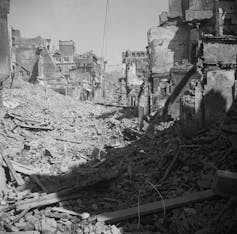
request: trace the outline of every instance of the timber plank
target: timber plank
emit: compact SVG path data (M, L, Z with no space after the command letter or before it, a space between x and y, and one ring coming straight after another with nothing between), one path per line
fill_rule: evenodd
M172 199L169 199L165 200L166 209L171 209L179 207L206 200L214 199L216 195L214 193L212 190L204 190L206 191L196 192L192 193L188 195L186 195ZM136 217L138 214L138 210L137 206L132 208L127 209L104 213L97 216L97 220L101 222L114 223L123 220ZM162 212L164 208L162 202L163 201L157 201L159 202L155 202L146 204L140 206L140 216L158 212Z

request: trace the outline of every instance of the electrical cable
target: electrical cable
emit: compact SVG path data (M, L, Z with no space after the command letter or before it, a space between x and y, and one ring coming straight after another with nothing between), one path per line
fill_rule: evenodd
M105 55L105 51L107 46L107 39L108 35L107 37L108 31L108 26L109 10L109 0L106 0L106 7L105 14L104 25L103 36L102 47L101 56L103 59Z

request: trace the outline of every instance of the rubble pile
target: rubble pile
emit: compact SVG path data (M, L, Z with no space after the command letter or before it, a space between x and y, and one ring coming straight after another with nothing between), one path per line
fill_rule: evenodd
M15 160L26 163L31 166L42 167L42 172L47 173L55 172L58 169L68 171L62 167L64 160L68 167L84 163L90 160L92 156L96 159L100 160L99 152L102 152L105 145L110 146L124 146L122 135L122 130L132 124L136 127L136 119L131 120L116 121L114 116L119 115L119 108L109 108L89 103L78 103L69 97L58 94L51 90L45 90L40 87L24 84L26 86L22 89L6 90L4 100L5 105L9 107L3 119L1 131L1 137L2 147L6 148L8 154L16 154ZM109 117L104 120L103 113L109 112ZM58 163L62 168L54 167ZM68 161L73 163L73 165L69 165ZM44 156L48 156L46 160ZM66 155L66 157L61 156Z
M51 90L46 90L40 86L31 85L23 82L19 89L4 90L4 108L1 114L0 139L1 145L1 155L11 163L17 172L15 175L19 178L20 184L14 184L15 177L11 177L8 184L9 188L1 200L0 211L4 210L5 205L10 206L14 203L29 198L38 197L43 191L43 194L54 192L75 186L86 187L106 179L110 180L118 174L116 173L107 175L104 173L101 177L96 167L105 160L106 154L106 148L123 147L128 143L123 139L123 130L127 128L135 128L137 124L137 120L133 117L124 119L120 121L115 118L121 118L123 114L121 108L106 107L101 105L95 105L91 103L79 103L69 97L58 94ZM10 219L17 216L10 211L9 216L1 216L1 220L7 219L11 228L5 223L3 225L6 231L23 230L34 230L43 231L42 222L50 223L49 227L55 228L55 220L48 219L44 212L36 214L36 210L29 212L23 212L25 216L14 221ZM102 230L106 233L114 233L115 227L107 227L100 224L92 228ZM71 226L67 224L63 224L68 230L63 229L58 227L61 233L72 233ZM91 229L88 222L84 222L83 227L88 229L91 234ZM82 182L76 179L80 176L85 177ZM74 217L65 218L68 222ZM77 217L74 222L79 222ZM58 215L60 220L64 218ZM18 185L16 190L14 185ZM35 223L37 219L39 223ZM79 233L78 229L75 233Z
M106 107L89 103L77 103L73 99L59 95L50 90L45 90L41 87L26 85L21 89L5 90L5 111L1 113L1 125L0 129L1 147L1 154L7 177L7 183L8 187L0 202L0 220L2 232L32 231L31 233L167 233L235 233L237 216L234 200L229 196L223 197L217 192L213 193L211 189L215 189L216 170L228 170L236 173L237 161L235 156L237 149L235 145L237 134L236 113L234 107L225 120L220 124L206 128L189 138L182 137L180 123L169 120L161 122L154 122L145 134L136 130L136 121L131 111L112 107ZM146 204L162 200L162 206L152 211L148 209L144 211ZM113 219L112 210L119 216ZM135 209L126 210L130 207Z

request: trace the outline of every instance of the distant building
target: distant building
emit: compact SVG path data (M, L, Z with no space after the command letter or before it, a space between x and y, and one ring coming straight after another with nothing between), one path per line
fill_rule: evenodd
M143 80L147 80L148 79L149 63L149 59L146 51L132 51L128 50L122 53L123 72L124 71L125 82L127 87L127 105L132 106L137 106L138 104L138 98L140 87L143 82Z
M107 64L102 59L97 57L92 51L90 51L83 54L75 54L73 58L74 63L75 67L71 68L69 72L70 73L69 77L69 81L70 87L74 86L73 91L74 95L78 96L82 100L92 100L101 99L103 91L102 92L103 86L103 76L105 68L105 64ZM78 85L78 88L74 87Z
M133 64L136 68L136 73L137 77L141 78L146 76L146 75L148 71L148 67L149 61L148 56L146 51L132 51L128 50L122 53L122 63L126 64L127 68L131 65Z
M16 76L33 83L37 83L37 79L46 79L48 83L50 80L55 78L56 74L56 67L52 57L50 53L50 45L51 39L45 39L40 36L33 38L23 38L19 30L12 29L11 36L11 62L12 66L15 66Z
M70 40L71 41L61 41L60 39L59 44L59 50L57 50L53 53L53 57L57 67L57 71L61 73L68 79L70 75L70 70L76 68L74 61L75 49L75 45L74 41Z
M93 72L100 73L100 74L104 72L105 71L106 61L105 61L101 58L97 57L92 51L90 51L80 55L78 54L77 53L74 57L74 63L76 64L76 68L82 72L86 72L93 73Z

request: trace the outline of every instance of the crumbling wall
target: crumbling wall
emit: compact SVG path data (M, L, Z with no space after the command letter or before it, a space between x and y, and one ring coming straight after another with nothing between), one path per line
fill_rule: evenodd
M188 136L195 133L200 128L223 119L225 114L231 107L236 96L236 83L235 79L236 73L237 49L236 36L236 19L237 1L192 0L186 1L174 0L170 0L170 13L168 13L167 22L164 19L162 26L151 29L148 34L148 42L150 51L153 88L153 93L155 97L162 88L162 81L167 79L171 87L170 94L167 93L168 98L164 106L163 113L167 114L175 118L180 118L183 132ZM162 95L157 95L158 99L157 103L161 103L164 99ZM219 32L223 31L221 27L224 27L224 34Z
M200 75L195 69L195 67L189 66L178 66L180 67L175 67L171 69L171 82L173 86L173 90L172 91L170 100L172 100L169 105L169 113L174 119L180 118L184 120L187 118L183 116L189 115L190 119L194 120L197 112L196 109L195 95L196 87L199 80L200 82Z
M171 18L182 17L182 0L169 0L169 12L168 16Z
M225 114L232 106L235 95L235 89L234 91L235 82L236 70L235 72L236 60L237 44L235 36L210 37L204 37L203 46L204 75L206 82L204 91L205 111L206 119L207 123L214 121L218 121L223 118Z
M189 28L185 26L171 25L165 25L167 26L157 27L151 28L148 33L148 40L149 46L151 50L151 65L152 73L162 73L169 72L172 67L176 64L182 64L184 60L188 60L189 54L189 47L188 43L189 35Z
M10 2L9 0L4 0L0 1L0 108L2 105L2 95L3 81L5 81L8 77L10 74L10 51L8 41L8 27L7 16L9 12Z
M223 119L223 117L226 113L231 107L233 103L234 97L233 91L233 87L235 83L235 70L233 69L227 70L221 69L217 69L209 71L207 71L207 83L205 86L204 94L206 119L207 123L218 120Z
M226 12L223 28L224 34L229 35L237 35L236 26L237 28L237 1L219 1L217 7L223 9L223 12Z
M13 33L14 43L14 51L16 59L17 69L17 75L25 80L30 81L34 83L39 75L46 80L51 84L51 80L56 81L58 76L56 66L47 48L47 41L41 37L29 38L19 38L20 34L17 30Z
M10 63L9 62L9 54L8 35L8 27L7 16L9 9L9 1L2 1L0 4L0 82L1 82L7 78L9 74Z
M127 80L127 84L129 87L133 85L135 85L140 86L142 83L143 82L142 79L138 78L136 70L136 66L135 63L131 63L133 64L128 64L127 67L127 77L126 75Z
M215 0L189 0L189 9L192 10L213 10L214 6L214 2Z
M204 41L203 48L203 56L206 64L216 64L220 63L227 64L234 64L236 63L236 59L237 45L235 44L225 43L225 41L222 43L218 43L218 40L215 41L205 42Z
M34 67L36 65L38 58L36 57L36 53L37 49L34 45L34 47L29 46L27 47L20 46L22 47L16 47L15 53L16 53L17 72L18 73L17 75L21 77L25 80L29 80L30 77Z
M43 62L43 73L46 78L47 76L47 80L54 79L57 69L52 57L51 56L49 52L46 48L44 48L41 54Z

